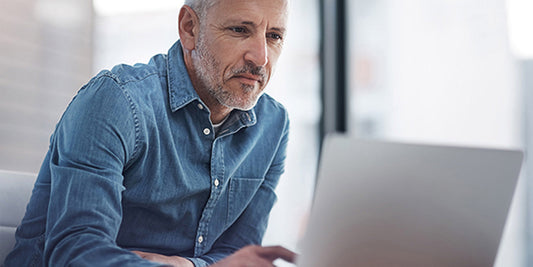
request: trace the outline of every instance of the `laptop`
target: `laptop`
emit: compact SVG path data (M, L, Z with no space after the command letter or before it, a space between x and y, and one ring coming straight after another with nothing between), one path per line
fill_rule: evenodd
M407 266L411 267L424 266L493 266L521 167L523 155L521 151L397 143L354 139L346 136L330 136L325 142L323 147L314 202L306 232L301 244L301 253L296 265L307 267L342 266Z

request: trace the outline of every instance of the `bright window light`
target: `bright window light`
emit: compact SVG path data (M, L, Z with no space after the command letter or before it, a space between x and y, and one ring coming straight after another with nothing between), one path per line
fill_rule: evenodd
M529 0L507 0L508 21L510 46L516 57L523 59L533 59L533 36L532 32L533 26L533 9L533 1Z
M142 13L161 10L164 9L177 9L183 5L184 0L153 0L149 1L143 0L93 0L94 9L97 15L104 16L109 16L122 14L135 13Z

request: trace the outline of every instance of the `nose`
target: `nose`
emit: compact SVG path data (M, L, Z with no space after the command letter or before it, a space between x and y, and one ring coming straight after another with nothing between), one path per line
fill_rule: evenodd
M267 41L265 36L257 36L259 37L250 38L248 46L247 51L244 56L244 60L252 63L257 66L265 66L268 62L268 50Z

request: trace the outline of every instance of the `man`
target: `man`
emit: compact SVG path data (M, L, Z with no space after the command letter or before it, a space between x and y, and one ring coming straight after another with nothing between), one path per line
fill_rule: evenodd
M188 0L179 13L179 41L164 55L154 56L148 64L131 66L120 65L99 74L80 90L63 115L51 139L50 147L42 166L25 216L16 234L17 244L6 260L5 266L110 266L158 266L162 264L177 266L205 266L219 262L214 266L271 266L275 258L294 259L293 253L280 247L259 247L275 197L274 190L283 171L289 124L285 108L263 93L282 48L287 19L287 2L283 0Z

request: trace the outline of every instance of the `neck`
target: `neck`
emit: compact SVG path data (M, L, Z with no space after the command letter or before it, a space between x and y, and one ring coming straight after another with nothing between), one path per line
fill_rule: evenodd
M210 117L211 121L213 124L217 124L224 120L229 114L233 109L226 107L222 105L217 101L218 105L209 105L205 100L200 97L208 107L211 113Z

